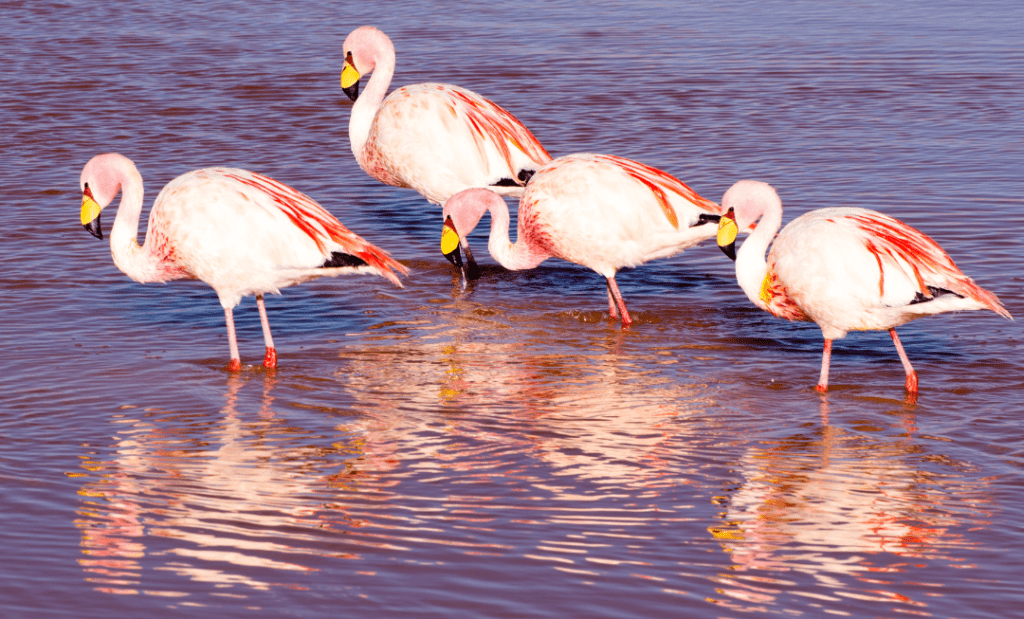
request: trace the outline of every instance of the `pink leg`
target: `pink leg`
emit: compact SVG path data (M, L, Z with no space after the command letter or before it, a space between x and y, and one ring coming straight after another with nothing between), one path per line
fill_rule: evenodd
M228 335L229 339L229 345L230 359L227 370L232 371L237 371L241 369L240 358L236 338L235 327L233 321L232 308L224 308Z
M264 367L269 368L276 368L277 364L277 355L272 338L268 319L263 297L264 295L260 294L256 296L266 348L265 357L263 363Z
M898 352L906 373L906 378L905 387L908 393L914 394L918 394L918 378L905 352L894 328L891 328L889 332Z
M624 326L629 326L632 322L613 276L607 278L607 284L609 293L613 298L618 307L619 313L621 314L622 324Z
M828 387L828 380L832 342L833 341L825 338L824 343L821 370L818 384L816 387L817 392L826 392Z
M618 318L618 313L615 304L615 302L609 286L608 291L609 313L611 318Z

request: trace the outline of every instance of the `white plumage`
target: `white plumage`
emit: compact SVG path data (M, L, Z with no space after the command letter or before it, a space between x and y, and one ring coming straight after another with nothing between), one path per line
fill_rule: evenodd
M906 389L913 394L918 391L918 380L894 328L918 317L951 311L989 309L1011 319L995 295L977 285L957 268L950 257L928 236L898 220L878 212L861 208L826 208L809 212L792 221L779 233L766 260L764 255L782 220L782 202L769 184L753 181L740 181L726 192L721 207L731 210L721 219L719 245L736 260L736 272L739 285L754 304L775 316L798 321L813 321L821 327L825 342L818 391L827 390L831 342L854 330L889 330L906 372ZM743 228L758 222L755 230L734 254L735 225Z
M199 279L216 290L227 320L232 370L241 367L231 311L245 295L256 294L266 343L265 367L276 367L276 357L262 296L317 277L353 273L374 273L401 285L394 271L405 273L407 269L384 252L352 233L313 200L291 188L264 176L240 169L210 168L189 172L168 183L158 195L151 210L144 245L136 243L143 198L143 181L131 159L113 153L95 156L84 168L80 180L83 193L82 224L101 239L100 210L109 205L120 191L122 198L110 236L112 256L117 267L137 282L164 282L176 279Z
M445 206L446 226L463 239L475 228L485 212L491 212L490 254L504 267L515 270L533 268L549 257L557 257L590 268L606 277L611 317L621 314L623 326L630 324L631 320L614 279L617 270L675 254L715 235L720 210L717 204L701 197L686 185L667 173L631 160L607 155L575 154L554 159L535 173L519 202L517 242L513 244L509 238L509 211L502 198L487 190L468 190L455 195ZM442 251L454 261L459 247L450 242Z

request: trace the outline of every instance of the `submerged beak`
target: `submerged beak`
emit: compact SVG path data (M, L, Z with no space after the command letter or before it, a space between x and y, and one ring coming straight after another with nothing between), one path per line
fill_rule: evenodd
M736 261L735 242L738 232L738 226L736 222L734 210L730 207L726 214L721 216L717 237L717 242L720 248L732 261Z
M90 190L86 187L82 202L81 213L81 222L84 227L88 231L95 237L102 240L103 236L100 218L101 208L93 198Z
M359 91L359 80L361 76L358 70L354 66L351 53L350 51L346 57L345 65L341 74L340 83L344 93L354 102L358 97Z
M441 239L441 250L446 259L454 266L460 269L465 277L466 270L461 257L460 244L460 237L453 224L450 215L446 220L442 230Z

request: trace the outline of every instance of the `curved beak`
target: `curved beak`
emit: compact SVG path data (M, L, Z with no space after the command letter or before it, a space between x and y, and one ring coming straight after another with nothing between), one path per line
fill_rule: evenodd
M736 260L735 241L738 234L738 226L735 217L734 209L730 207L726 214L722 215L719 222L719 227L717 237L717 243L720 248L728 257L734 261Z
M83 196L81 212L81 222L84 227L88 231L95 237L102 240L103 235L100 217L101 208L98 204L92 197L91 193L87 187Z
M459 235L455 228L450 215L446 220L442 229L441 240L441 249L442 253L448 261L465 275L465 267L462 261L460 248L461 244Z
M358 98L359 90L359 81L361 76L359 71L355 68L350 51L346 58L345 65L341 74L340 83L343 91L353 102Z

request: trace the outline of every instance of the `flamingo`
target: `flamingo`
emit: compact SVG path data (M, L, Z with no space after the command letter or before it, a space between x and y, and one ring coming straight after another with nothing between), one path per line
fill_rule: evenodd
M132 161L117 153L96 155L84 166L80 181L83 194L81 220L85 228L97 238L104 238L99 214L119 193L123 194L109 239L115 265L133 280L144 283L186 279L201 279L215 290L224 309L230 348L229 370L236 371L241 368L232 311L244 295L256 295L266 347L263 366L274 369L278 362L262 295L318 277L354 273L375 273L401 286L395 272L406 273L407 269L381 250L348 230L321 206L298 191L265 176L237 168L207 168L185 173L164 186L152 207L144 245L136 243L143 198L143 180Z
M500 194L519 197L532 174L552 158L525 126L506 110L474 92L450 84L424 83L401 87L384 98L395 69L395 49L388 36L374 27L364 26L351 32L343 43L345 62L340 81L344 91L354 102L350 118L349 133L352 151L361 168L377 180L389 185L414 189L432 203L442 206L455 193L471 187L488 187ZM478 272L467 243L463 240L472 277ZM365 89L359 94L360 77L371 73Z
M464 190L451 198L443 207L442 252L455 266L461 266L458 242L473 230L487 210L491 212L491 228L488 246L491 256L509 270L532 269L550 257L557 257L592 269L606 278L611 319L620 316L624 328L632 322L615 280L617 270L675 254L716 235L718 220L721 212L719 205L703 198L678 179L658 169L621 157L596 154L576 154L557 158L538 170L527 185L519 204L517 241L513 244L509 238L510 212L503 199L489 189Z
M996 297L962 273L938 244L921 232L885 214L862 208L826 208L808 212L786 225L772 246L766 261L765 254L782 221L782 202L774 188L766 183L746 180L736 183L724 195L721 206L729 210L720 219L718 245L735 261L738 284L755 305L775 316L793 321L811 321L819 324L825 341L817 392L827 392L832 340L845 337L850 330L888 330L906 372L905 389L912 394L918 394L918 379L894 328L922 316L952 311L988 309L1009 319L1013 318ZM749 227L762 220L736 253L737 227Z

